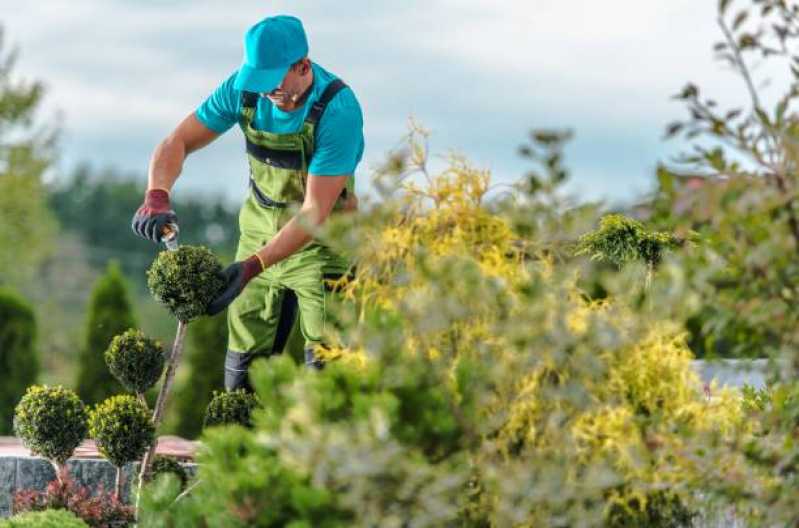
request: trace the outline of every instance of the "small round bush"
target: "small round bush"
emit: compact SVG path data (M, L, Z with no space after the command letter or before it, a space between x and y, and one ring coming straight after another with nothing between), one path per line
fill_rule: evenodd
M148 476L148 480L154 480L159 474L170 473L174 474L180 481L181 485L181 489L185 489L188 481L188 474L182 465L173 457L161 455L156 455L153 460L151 468Z
M99 404L89 413L89 432L91 437L95 439L99 451L117 467L121 467L125 464L140 459L155 439L155 429L151 421L150 415L146 407L133 396L129 395L117 395L109 398Z
M86 436L87 428L87 413L83 403L74 392L61 386L30 386L16 407L13 426L16 435L22 439L24 445L33 453L44 457L59 464L63 464L72 454L74 450Z
M158 381L164 369L165 357L163 349L159 342L147 337L139 330L130 329L115 337L114 337L104 355L105 360L111 372L127 390L137 393L144 393Z
M220 262L210 250L201 246L180 246L177 251L164 251L159 254L147 272L148 286L153 296L170 310L178 320L187 322L206 313L207 307L224 285L221 275L222 267Z
M243 389L238 389L233 391L225 392L214 391L213 397L207 408L204 424L205 427L230 424L239 424L247 427L251 427L251 415L252 411L258 404L257 397L253 394L248 392Z

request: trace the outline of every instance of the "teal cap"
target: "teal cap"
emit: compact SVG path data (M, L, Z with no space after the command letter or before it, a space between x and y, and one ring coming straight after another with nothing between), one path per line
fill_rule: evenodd
M308 43L301 21L294 16L279 15L266 18L251 27L244 36L244 59L235 79L234 89L252 92L270 92L279 86L292 64L308 55Z

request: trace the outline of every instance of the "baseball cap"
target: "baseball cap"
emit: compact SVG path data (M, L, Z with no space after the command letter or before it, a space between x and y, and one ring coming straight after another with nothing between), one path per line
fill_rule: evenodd
M235 89L252 92L271 92L281 83L292 64L308 55L308 43L302 23L298 18L285 14L266 18L255 24L246 32L244 40L244 59L235 79L234 84Z

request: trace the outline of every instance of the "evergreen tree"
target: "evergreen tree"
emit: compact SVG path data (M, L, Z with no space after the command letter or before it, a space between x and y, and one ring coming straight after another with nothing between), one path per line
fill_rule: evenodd
M12 72L16 58L16 52L4 52L2 31L0 27L0 282L19 284L33 276L36 266L51 248L56 227L52 216L47 208L45 192L42 183L42 175L51 164L54 153L54 133L34 124L34 116L43 95L42 83L20 81L13 78Z
M0 386L0 435L11 434L14 408L25 392L26 387L35 383L39 368L39 362L34 349L36 326L33 311L22 298L8 290L0 290L0 371L7 374Z
M112 395L124 392L123 388L110 372L104 360L104 353L115 336L136 325L126 283L118 263L112 260L108 266L105 274L98 279L94 286L89 303L86 342L81 352L77 385L78 395L88 404L99 403Z

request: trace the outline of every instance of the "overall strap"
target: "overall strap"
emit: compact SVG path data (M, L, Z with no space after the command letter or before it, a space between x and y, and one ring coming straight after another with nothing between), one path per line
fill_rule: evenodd
M328 104L338 92L347 87L347 86L342 80L337 78L330 82L327 86L318 100L314 103L305 120L308 123L316 125L324 112Z

